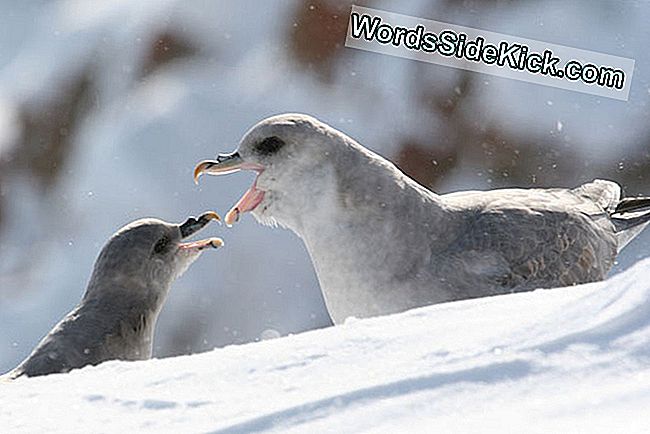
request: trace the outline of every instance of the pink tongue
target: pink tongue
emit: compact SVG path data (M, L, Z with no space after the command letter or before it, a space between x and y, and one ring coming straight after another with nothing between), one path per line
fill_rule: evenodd
M255 182L246 192L233 208L226 214L224 221L226 225L231 226L237 221L239 220L240 215L246 212L251 211L257 207L264 197L264 192L257 189Z

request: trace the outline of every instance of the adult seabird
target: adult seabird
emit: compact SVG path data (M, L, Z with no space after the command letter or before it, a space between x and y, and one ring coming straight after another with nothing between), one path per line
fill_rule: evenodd
M299 114L285 114L265 119L250 129L241 140L238 150L198 164L194 173L196 181L202 173L218 175L253 169L258 175L254 183L224 219L230 226L244 212L251 211L260 223L288 227L303 239L313 261L328 309L335 322L340 322L349 316L363 317L396 312L414 307L460 299L570 285L603 279L612 266L618 251L645 227L650 219L650 198L620 199L620 187L612 181L596 180L573 189L503 189L487 191L469 191L440 195L428 190L404 174L390 162L362 146L350 137L310 116Z

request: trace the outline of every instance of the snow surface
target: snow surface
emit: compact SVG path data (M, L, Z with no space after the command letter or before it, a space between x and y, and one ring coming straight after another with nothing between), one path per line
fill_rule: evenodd
M20 432L282 432L646 432L650 426L650 281L650 259L606 281L574 287L470 300L427 307L395 315L364 320L349 320L343 325L277 339L219 349L207 353L141 362L110 362L69 373L0 384L0 432Z

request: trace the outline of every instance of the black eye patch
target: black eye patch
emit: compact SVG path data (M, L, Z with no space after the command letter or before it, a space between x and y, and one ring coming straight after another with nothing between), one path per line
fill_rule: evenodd
M156 243L153 249L153 253L155 254L159 254L165 251L170 243L170 239L166 236L164 236Z
M279 138L275 136L271 136L266 138L257 144L255 147L256 152L261 155L268 156L274 154L285 145L285 142Z

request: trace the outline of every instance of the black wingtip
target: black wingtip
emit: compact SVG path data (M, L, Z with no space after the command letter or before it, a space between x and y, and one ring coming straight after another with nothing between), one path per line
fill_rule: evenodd
M641 211L646 209L650 210L650 197L639 197L637 198L626 198L621 200L617 205L613 213L611 214L620 214L630 212L634 212Z

